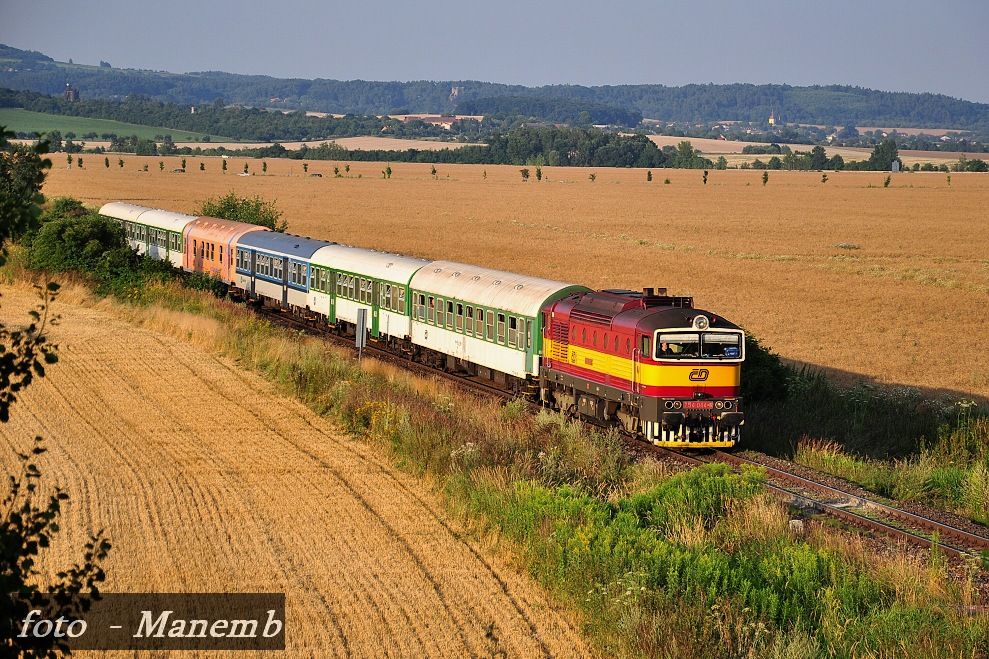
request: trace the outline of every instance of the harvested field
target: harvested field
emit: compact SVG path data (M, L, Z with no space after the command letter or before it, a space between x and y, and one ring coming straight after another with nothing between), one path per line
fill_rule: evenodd
M41 572L48 575L76 560L89 532L105 527L114 545L108 560L105 591L284 591L287 595L287 639L292 656L493 656L502 649L510 656L584 655L589 654L572 620L555 609L538 587L477 547L444 514L433 494L412 476L396 470L377 450L345 435L299 403L276 395L265 381L188 343L118 320L119 309L106 301L92 309L58 302L62 320L50 335L60 346L60 362L12 408L11 422L0 426L1 460L11 460L13 448L23 449L35 434L43 434L49 451L39 463L49 486L57 483L71 492L55 547L42 555ZM1 313L5 322L21 321L34 300L24 289L5 287ZM198 339L210 331L209 319L186 317ZM485 635L492 624L498 643Z
M231 158L229 174L221 175L219 159L189 159L189 174L168 174L178 160L165 157L166 173L158 172L157 159L129 157L123 170L87 159L86 170L68 169L57 159L43 191L48 195L73 195L93 205L116 199L191 213L202 199L231 191L277 199L295 233L433 258L449 258L603 287L667 286L674 292L694 295L697 303L742 324L791 361L824 366L838 374L989 398L989 354L983 347L989 332L989 237L985 220L989 197L989 176L978 174L940 173L893 174L889 188L883 188L884 173L832 172L824 185L818 172L772 172L765 188L759 171L712 171L705 187L697 170L654 170L651 184L642 169L543 168L544 181L522 183L517 166L437 165L438 180L432 180L430 165L392 163L393 178L382 180L383 163L352 163L349 178L332 178L333 162L310 161L309 172L322 172L323 179L303 178L301 161L268 160L268 176L236 177L245 162L259 172L260 161ZM153 171L138 171L145 161Z

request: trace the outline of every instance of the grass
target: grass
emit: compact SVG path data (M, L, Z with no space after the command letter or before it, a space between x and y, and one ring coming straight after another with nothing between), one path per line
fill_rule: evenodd
M7 129L16 133L47 132L58 129L64 136L68 132L74 132L77 136L74 141L84 141L83 135L90 133L103 134L115 134L122 137L136 135L140 138L152 140L161 135L171 135L175 142L200 142L203 134L166 128L129 123L111 120L34 112L18 108L0 108L0 125L5 125ZM210 135L211 141L233 141L226 137Z
M358 365L348 352L299 333L276 327L235 305L173 282L135 282L114 289L127 303L115 312L150 329L185 338L236 359L242 367L261 373L282 391L389 453L398 465L437 484L453 511L471 522L479 532L494 534L522 566L557 597L582 613L587 631L603 653L616 656L737 656L894 655L906 647L923 656L965 656L988 652L989 627L985 619L968 619L959 609L973 601L970 587L953 581L936 553L928 563L904 557L884 558L845 534L813 529L805 537L790 533L788 510L762 493L760 472L733 473L720 464L678 474L653 461L630 462L614 435L593 432L553 414L527 415L520 403L503 406L459 394L446 386L370 360ZM16 272L21 262L15 256L6 270Z
M807 440L798 443L795 458L800 463L846 479L887 497L908 501L916 501L955 512L989 526L989 418L967 418L954 428L943 428L934 442L921 448L919 452L902 459L891 461L876 460L851 454L834 442Z

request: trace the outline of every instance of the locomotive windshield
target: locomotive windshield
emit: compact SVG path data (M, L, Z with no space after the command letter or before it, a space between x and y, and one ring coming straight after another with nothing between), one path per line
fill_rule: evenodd
M706 332L676 332L674 333L659 333L656 342L655 359L661 360L680 359L738 359L742 357L742 335L738 333Z

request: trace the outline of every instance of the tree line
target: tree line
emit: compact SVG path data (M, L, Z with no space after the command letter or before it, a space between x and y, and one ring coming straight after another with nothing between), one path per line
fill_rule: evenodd
M76 67L54 62L42 55L7 47L4 57L14 62L0 71L0 86L60 95L68 79L82 91L84 98L117 98L137 94L181 105L207 105L220 98L235 104L359 114L449 113L482 99L508 96L541 99L556 99L585 104L601 104L650 117L681 121L764 121L772 110L783 116L787 122L838 126L865 125L965 128L989 136L989 104L971 102L939 94L880 91L845 85L810 86L735 84L696 84L673 87L661 85L611 85L605 86L551 85L532 87L476 81L423 81L401 82L315 80L210 72L180 74L101 67Z

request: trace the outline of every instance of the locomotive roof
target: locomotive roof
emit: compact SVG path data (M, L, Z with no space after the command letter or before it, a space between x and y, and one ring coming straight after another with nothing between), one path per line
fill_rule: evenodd
M445 261L434 261L420 270L413 278L411 284L414 289L439 295L533 317L538 315L544 303L549 299L573 292L590 290L582 286L460 263Z
M99 211L100 215L126 221L136 221L141 214L151 210L150 208L124 202L110 202L102 206Z
M299 259L309 259L318 250L331 244L326 241L284 233L272 231L255 231L246 234L238 240L238 245L251 247L277 253Z
M712 331L731 329L740 329L739 327L719 315L702 309L671 307L654 307L650 308L630 310L622 313L616 320L634 324L637 330L648 334L659 329L682 329L692 327L693 319L700 314L706 316L712 321L710 327Z
M386 281L399 282L406 285L418 270L430 262L426 260L390 253L338 244L329 244L316 251L310 260L313 264Z

